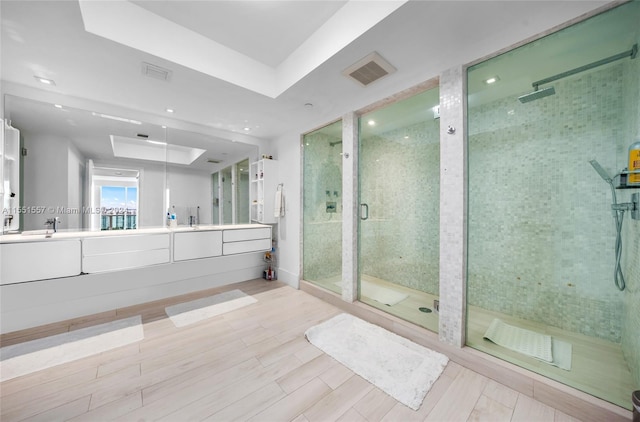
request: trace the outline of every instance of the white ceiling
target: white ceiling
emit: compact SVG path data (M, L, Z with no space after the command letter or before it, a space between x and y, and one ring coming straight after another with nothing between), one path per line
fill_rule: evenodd
M350 1L180 1L92 2L108 8L113 4L126 3L144 12L141 16L155 15L154 22L166 21L164 42L157 42L155 55L86 31L79 3L75 1L4 1L0 3L2 23L2 79L4 92L15 93L28 88L33 98L40 88L46 98L78 98L121 109L122 113L145 114L155 122L190 122L208 128L229 139L249 135L260 140L269 140L310 130L399 91L436 76L445 69L476 60L604 5L607 1L425 1L393 2L360 0ZM272 98L196 69L188 60L163 57L165 47L172 47L172 54L183 52L192 59L198 55L222 67L229 73L240 75L249 70L232 61L219 60L209 50L181 43L182 37L172 38L170 28L182 28L180 33L196 34L206 40L199 46L219 45L276 72L288 65L293 70L301 47L327 34L326 28L339 24L348 29L354 28L348 41L348 31L335 31L341 38L304 50L305 65L296 70L302 77ZM364 88L341 75L341 71L373 51L377 51L399 71ZM110 33L128 34L129 40L153 40L158 34L149 32L148 21L132 22L124 19L108 23ZM143 76L140 69L143 61L172 70L171 80L167 82ZM371 6L379 16L383 3L391 13L368 30L366 26L377 18L362 12L362 20L352 12ZM48 87L37 83L34 75L54 79L57 85ZM173 115L165 113L166 108L176 109ZM308 66L314 59L317 64L311 70Z
M131 1L135 4L151 12L208 38L271 67L276 67L281 63L341 8L345 5L347 1L247 1L240 0L228 1L188 1Z

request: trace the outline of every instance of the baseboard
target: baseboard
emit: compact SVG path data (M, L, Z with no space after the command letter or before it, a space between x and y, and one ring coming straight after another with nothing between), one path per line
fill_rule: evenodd
M296 272L295 274L286 270L279 268L277 274L278 280L283 282L292 287L299 290L299 276Z

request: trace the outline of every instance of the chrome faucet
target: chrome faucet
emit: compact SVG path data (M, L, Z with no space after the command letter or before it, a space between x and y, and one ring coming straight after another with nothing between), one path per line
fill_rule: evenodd
M58 227L60 220L59 222L59 217L56 217L48 219L45 222L46 227L47 225L47 230L50 228L52 228L54 233L57 232Z

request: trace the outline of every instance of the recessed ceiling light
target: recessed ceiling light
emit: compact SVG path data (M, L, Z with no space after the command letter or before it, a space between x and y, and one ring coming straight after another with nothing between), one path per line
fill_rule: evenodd
M407 135L403 137L405 138L403 139L409 139L409 136Z
M373 126L377 123L373 120L369 120L367 123L369 124L367 125Z
M174 109L168 108L167 107L166 112L170 113L174 113Z
M501 79L497 76L493 76L484 80L484 83L487 84L493 84L499 81Z
M311 103L305 103L304 106L305 108L310 109L314 107L315 106Z
M63 106L59 104L54 104L54 107L61 109L63 108Z
M41 83L48 85L54 86L57 84L53 80L37 76L34 76L35 79Z
M249 131L252 129L248 127L244 127L243 130L245 131Z

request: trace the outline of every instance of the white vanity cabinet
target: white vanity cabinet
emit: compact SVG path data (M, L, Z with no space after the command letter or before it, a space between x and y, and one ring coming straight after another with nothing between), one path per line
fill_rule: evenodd
M167 298L261 277L264 270L264 252L271 249L271 225L244 224L243 225L184 227L174 229L158 228L103 232L54 233L52 238L34 235L13 234L0 236L0 332L5 333Z
M82 272L87 273L93 273L143 267L153 265L170 263L170 234L165 232L160 234L148 234L96 237L85 238L82 242Z
M41 242L20 243L0 244L0 284L4 285L23 282L72 276L78 276L81 272L81 243L79 239L67 240L54 240L48 239Z
M173 260L178 261L215 257L222 255L222 230L209 230L207 231L176 232L174 235Z

